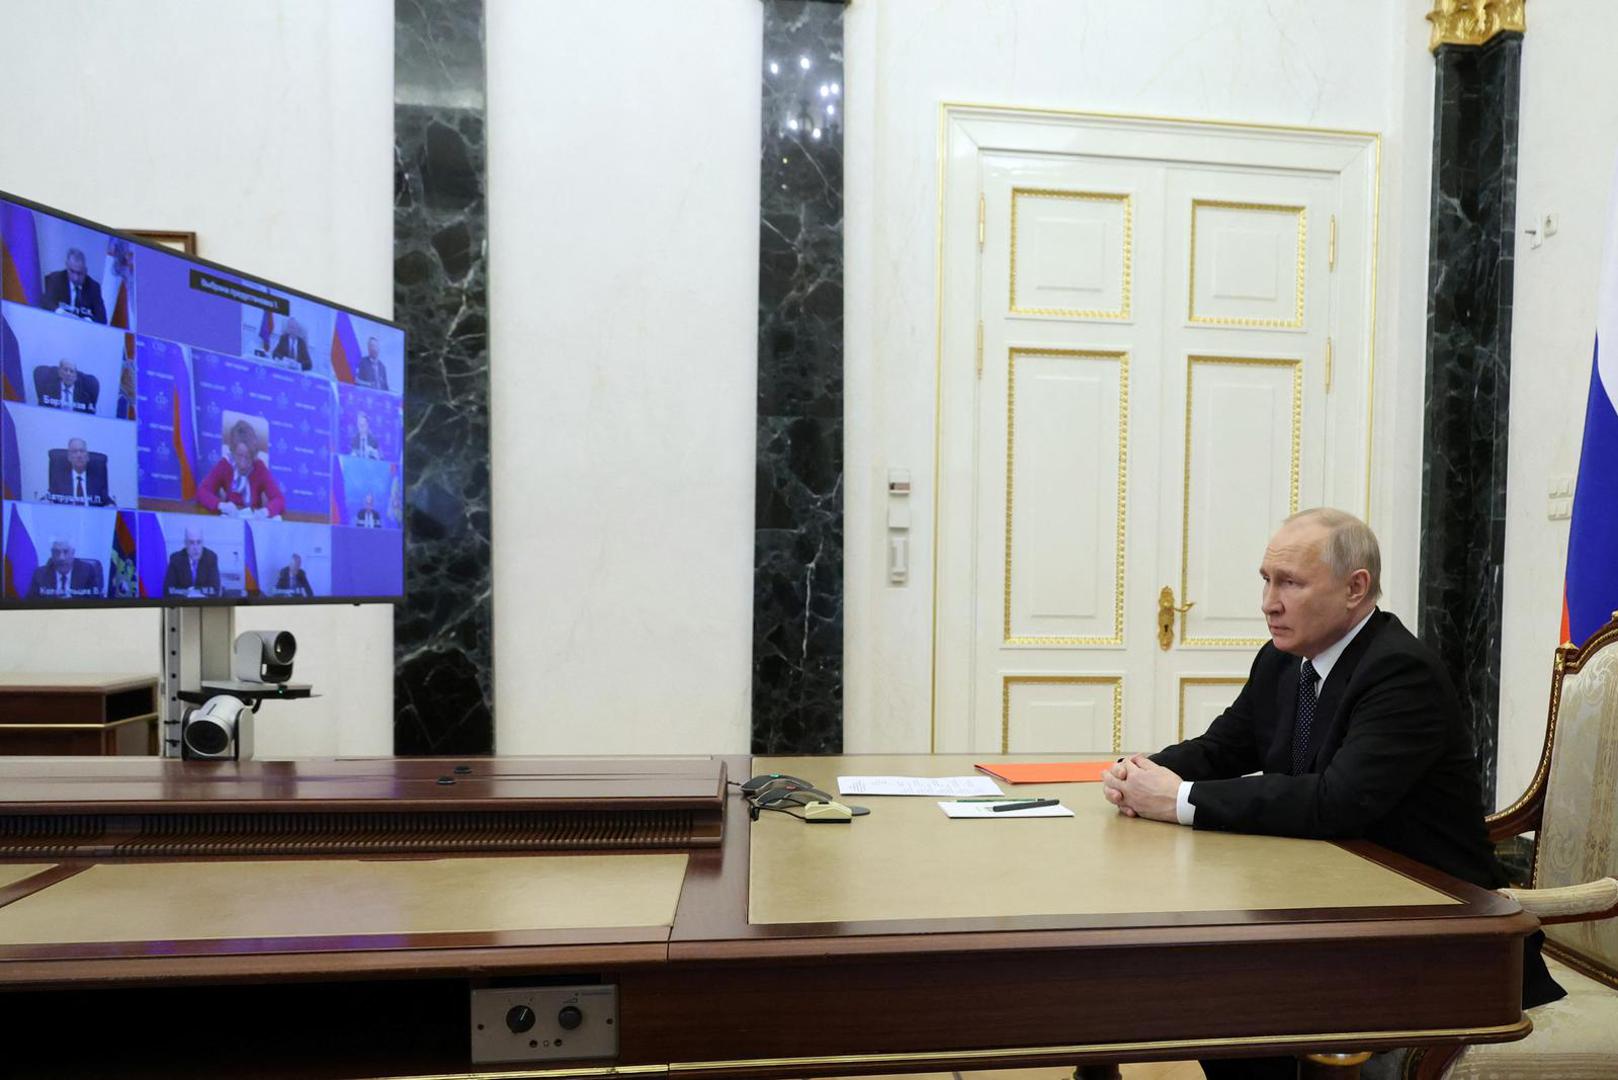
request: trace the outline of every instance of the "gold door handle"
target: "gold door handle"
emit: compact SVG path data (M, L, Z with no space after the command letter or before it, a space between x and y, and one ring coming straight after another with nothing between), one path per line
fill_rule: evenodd
M1174 618L1176 613L1185 613L1194 606L1194 602L1188 602L1181 606L1175 605L1172 587L1164 586L1159 595L1158 617L1158 642L1161 650L1168 651L1174 643Z

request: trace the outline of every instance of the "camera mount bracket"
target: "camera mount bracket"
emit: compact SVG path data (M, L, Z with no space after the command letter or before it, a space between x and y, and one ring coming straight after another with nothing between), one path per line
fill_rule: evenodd
M246 683L235 679L232 664L235 629L235 608L229 605L164 607L160 646L160 683L162 722L161 757L182 758L181 735L183 722L191 707L204 704L215 695L226 694L236 697L254 710L266 700L291 700L315 696L309 684Z

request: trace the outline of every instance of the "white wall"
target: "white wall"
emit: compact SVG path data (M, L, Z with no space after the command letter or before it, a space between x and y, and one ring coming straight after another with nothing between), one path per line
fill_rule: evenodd
M1384 543L1389 607L1413 622L1417 532L1423 333L1432 64L1425 52L1426 22L1403 0L1325 5L1313 0L1172 0L1168 2L1033 0L994 5L975 0L885 0L848 9L847 464L846 745L852 750L927 749L930 739L932 482L936 324L936 157L939 102L953 101L1374 130L1384 134L1378 295L1377 400L1372 520ZM897 589L884 583L885 475L888 467L909 467L914 481L911 583Z
M760 115L761 9L757 0L708 0L699 7L653 0L597 5L490 0L488 8L490 230L497 746L502 753L741 752L749 743Z
M1597 277L1618 136L1618 110L1611 106L1611 64L1608 50L1591 45L1618 37L1618 6L1568 0L1540 0L1530 6L1523 51L1514 319L1513 324L1505 580L1503 619L1499 801L1511 803L1531 778L1543 740L1553 654L1559 640L1568 522L1547 520L1549 480L1577 475L1594 340ZM1523 232L1537 215L1549 212L1558 215L1558 232L1536 250Z
M195 230L201 255L371 312L391 312L391 184L393 13L391 0L281 0L273 4L221 4L211 0L168 0L140 5L84 0L68 16L59 0L8 0L0 14L0 38L6 41L5 107L0 109L0 188L118 227ZM391 753L392 609L373 606L244 610L240 628L290 628L303 644L296 677L315 683L319 700L266 706L257 729L260 755ZM0 614L0 671L158 672L159 617L152 609L96 613L16 612Z
M598 5L489 2L498 742L503 752L742 750L748 741L760 19L757 0L706 0L703 18L657 0ZM1357 128L1383 131L1374 524L1386 548L1391 608L1410 615L1414 600L1432 67L1421 12L1401 0L1329 6L1310 0L1200 2L883 0L847 9L847 724L850 749L923 749L928 740L937 105L952 100ZM0 110L0 187L118 225L198 230L204 255L376 312L390 310L392 5L386 0L228 5L192 0L133 5L87 0L67 33L54 0L11 0L0 17L7 41L7 108ZM1536 759L1559 609L1566 524L1545 521L1546 478L1576 469L1603 209L1618 115L1587 106L1602 99L1602 61L1586 44L1618 29L1618 11L1568 0L1538 0L1525 43L1519 213L1557 210L1562 231L1537 252L1518 244L1500 792L1509 799ZM288 625L309 645L299 671L327 696L267 710L260 741L266 753L388 752L392 624L386 609L312 608L242 616L243 626ZM155 670L157 618L150 612L0 614L0 670ZM916 482L912 584L887 587L882 559L885 470L908 466ZM295 151L298 168L266 165L267 147Z

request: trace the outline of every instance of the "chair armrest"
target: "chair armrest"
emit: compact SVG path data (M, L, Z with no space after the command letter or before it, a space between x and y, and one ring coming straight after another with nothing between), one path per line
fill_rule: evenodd
M1543 787L1533 788L1514 804L1505 810L1485 816L1485 823L1490 843L1496 845L1506 840L1538 829L1541 822Z
M1505 888L1498 891L1515 900L1528 912L1534 915L1543 923L1552 923L1586 921L1618 915L1618 879L1609 877L1577 885L1543 889L1527 889Z

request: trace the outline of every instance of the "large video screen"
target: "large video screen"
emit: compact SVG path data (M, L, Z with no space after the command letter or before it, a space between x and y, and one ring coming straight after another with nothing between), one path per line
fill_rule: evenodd
M397 601L403 594L404 332L395 324L154 245L0 192L0 606L16 607Z

